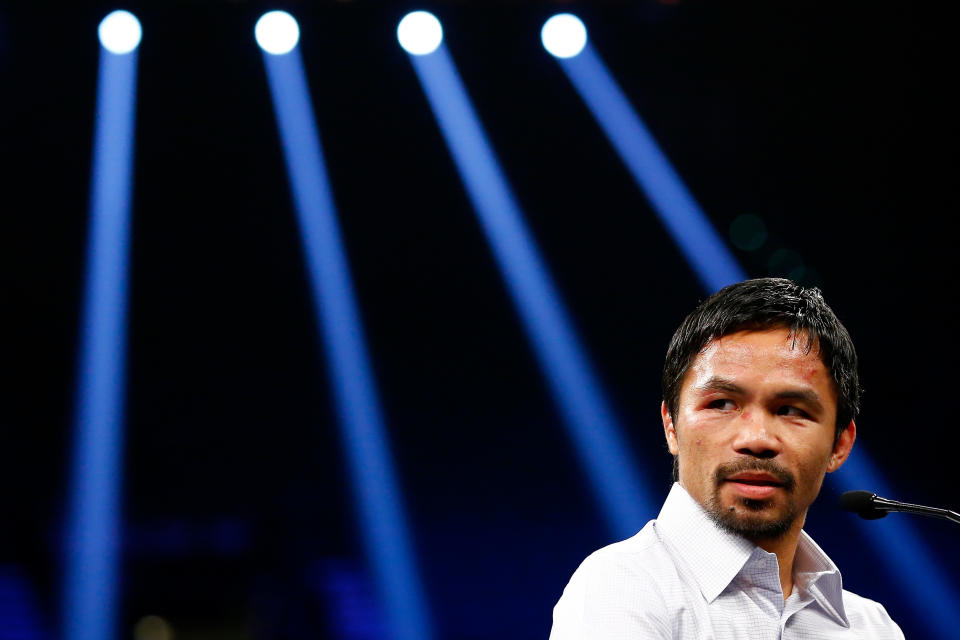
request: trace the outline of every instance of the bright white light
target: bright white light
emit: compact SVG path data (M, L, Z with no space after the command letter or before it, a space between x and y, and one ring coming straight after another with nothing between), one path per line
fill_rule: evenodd
M408 14L400 21L397 30L397 37L402 47L409 53L415 55L424 55L434 52L440 45L443 38L443 31L439 20L431 13L424 11L416 11Z
M300 33L297 22L289 13L282 11L271 11L264 14L257 22L255 26L255 38L259 46L268 53L275 55L281 55L289 53L297 45Z
M579 54L585 46L587 41L587 33L583 22L577 17L568 13L556 14L545 22L541 32L541 39L546 50L554 56L560 58L570 58Z
M107 15L100 23L98 29L98 35L102 46L112 53L120 55L132 52L140 43L142 35L142 29L139 21L132 13L122 10L116 10Z

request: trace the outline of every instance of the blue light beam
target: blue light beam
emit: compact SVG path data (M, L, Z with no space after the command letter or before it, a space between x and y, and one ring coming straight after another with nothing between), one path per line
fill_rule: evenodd
M93 151L87 257L82 321L80 329L74 451L66 529L62 635L67 640L112 640L115 636L119 565L121 553L122 465L129 244L137 53L135 47L122 54L111 53L104 45L100 51L96 118Z
M573 329L558 292L525 224L522 215L444 44L440 44L431 54L409 56L444 137L549 386L590 480L610 529L620 538L632 535L657 512L628 453L629 448L620 435L620 427Z
M263 55L309 273L316 313L326 350L328 368L366 546L378 584L392 638L396 640L429 640L432 636L423 590L414 562L382 416L342 242L299 47L295 47L286 55Z
M698 277L704 290L710 294L729 284L746 279L746 274L690 193L588 41L579 55L556 59L639 185L643 189L658 215ZM891 522L878 523L862 521L857 522L888 567L892 567L893 580L935 637L949 637L960 625L960 614L954 605L959 599L954 587L930 556L915 530L907 521L890 518ZM840 491L867 489L888 496L894 496L871 461L866 451L860 448L832 478ZM917 575L917 580L904 581L904 576Z
M659 218L695 273L703 288L712 293L730 284L744 280L747 276L669 161L589 42L578 55L556 59L590 110L637 184L645 194Z

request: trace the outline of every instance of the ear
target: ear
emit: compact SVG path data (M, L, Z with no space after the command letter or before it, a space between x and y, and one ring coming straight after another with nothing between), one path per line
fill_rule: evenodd
M665 436L670 453L676 457L679 453L679 449L676 431L674 424L673 419L665 402L661 402L661 416L663 424Z
M848 457L851 451L856 438L856 427L855 423L852 419L851 421L839 436L833 450L827 469L828 472L832 472L840 468Z

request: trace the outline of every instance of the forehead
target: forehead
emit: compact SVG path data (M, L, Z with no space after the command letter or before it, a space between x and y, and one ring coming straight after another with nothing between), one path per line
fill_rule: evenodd
M744 331L733 333L711 341L694 359L685 378L682 390L708 379L718 377L738 381L743 384L759 384L770 385L783 384L807 386L830 398L834 396L831 376L820 357L816 343L808 350L807 335L792 335L785 327L762 331Z

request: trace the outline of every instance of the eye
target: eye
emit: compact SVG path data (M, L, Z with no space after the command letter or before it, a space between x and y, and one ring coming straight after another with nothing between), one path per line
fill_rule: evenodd
M777 414L790 417L797 417L809 419L811 416L806 411L794 406L784 405L777 410Z
M736 408L736 404L730 399L719 398L710 401L707 406L708 409L729 410L733 410Z

